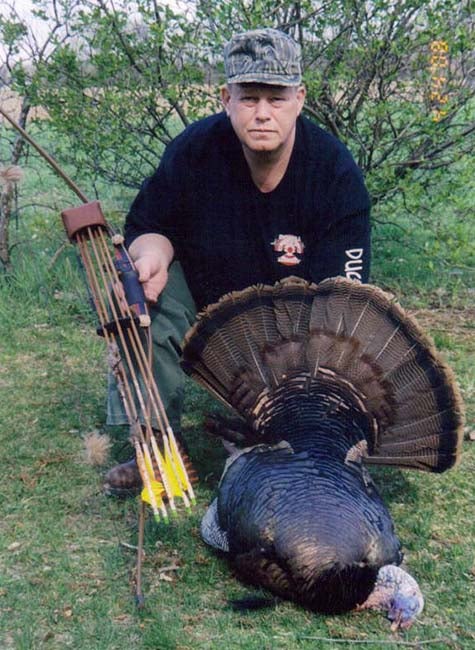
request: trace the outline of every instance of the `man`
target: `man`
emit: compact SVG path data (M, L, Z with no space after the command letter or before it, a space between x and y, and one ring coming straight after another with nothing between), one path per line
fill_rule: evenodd
M184 333L193 322L197 310L219 299L223 294L258 283L271 284L290 274L318 282L330 276L343 275L366 282L369 274L370 251L369 198L359 169L344 144L301 116L306 91L301 82L300 48L288 35L270 28L237 34L225 47L224 56L227 85L220 91L224 112L193 123L167 147L157 172L144 183L128 214L125 227L126 241L152 309L156 379L171 425L179 432L184 378L179 368L180 346ZM113 494L141 483L133 460L110 471L106 479L106 489ZM108 424L126 423L115 394L110 392Z

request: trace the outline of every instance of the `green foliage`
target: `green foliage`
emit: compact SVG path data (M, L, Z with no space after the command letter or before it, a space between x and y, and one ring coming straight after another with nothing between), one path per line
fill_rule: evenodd
M14 19L8 19L3 16L0 16L0 35L4 46L9 48L16 53L18 53L19 49L18 45L21 38L27 34L27 28L25 24L17 21Z
M474 209L475 183L471 161L464 160L454 163L452 170L442 168L433 171L430 180L420 173L411 180L406 179L399 182L397 191L382 204L378 204L374 210L375 223L373 239L374 262L373 267L373 282L392 287L398 294L416 293L432 296L431 300L438 304L461 304L473 302L473 288L475 284L475 214Z
M196 89L202 87L203 73L191 61L195 27L183 16L153 2L143 2L138 5L140 12L131 18L129 3L119 3L113 12L104 5L89 7L73 18L69 27L74 37L74 45L67 43L52 54L36 71L38 93L34 100L48 108L52 124L59 134L67 134L71 149L62 152L64 158L74 165L78 175L117 182L126 187L136 187L147 173L155 167L165 144L191 120L204 113L208 99Z
M467 224L446 228L441 215L427 228L429 235L421 247L411 233L414 222L424 229L437 201L453 212L458 180L458 165L473 175L473 149L475 145L473 86L469 81L475 43L474 22L469 3L452 0L356 3L352 0L334 2L250 0L183 0L173 9L150 0L141 0L133 6L123 0L114 3L58 2L54 19L45 0L36 0L36 9L49 30L49 47L32 49L30 66L9 55L10 86L20 92L32 106L45 106L48 111L47 148L91 195L99 195L99 188L121 193L120 208L125 210L138 186L156 167L165 145L190 122L217 109L217 84L223 82L222 46L234 32L263 25L277 27L290 33L302 47L307 94L306 113L347 143L364 172L372 199L377 235L381 221L396 223L391 235L401 245L415 244L414 253L422 251L438 267L446 255L458 264L472 265L466 258L464 240L469 234ZM14 49L32 42L24 24L16 15L2 24ZM431 68L432 43L447 43L446 68ZM432 93L435 74L447 76L441 89L445 115L436 121L438 105ZM428 201L430 192L437 198Z
M47 106L55 129L69 136L71 145L68 158L79 170L129 186L137 186L146 174L153 170L164 146L184 125L216 108L216 88L205 83L223 81L221 58L223 44L234 32L261 26L275 26L290 33L301 43L307 89L306 112L347 143L365 172L374 202L385 200L402 178L412 177L415 169L429 177L432 169L449 164L474 147L473 121L464 109L475 91L466 81L475 41L473 17L468 4L452 0L357 3L345 0L330 3L257 0L216 2L211 0L181 2L175 11L149 0L141 0L131 14L129 3L86 5L76 4L68 19L69 38L35 69L32 100ZM434 102L431 98L431 42L445 40L450 53L443 90L447 115L438 122L433 121ZM28 92L26 84L19 85L23 93ZM450 26L456 26L457 39Z

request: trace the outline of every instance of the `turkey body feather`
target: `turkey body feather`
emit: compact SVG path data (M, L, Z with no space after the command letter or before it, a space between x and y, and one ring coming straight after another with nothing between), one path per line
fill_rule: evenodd
M249 582L266 587L281 596L295 599L319 611L330 612L346 611L365 601L372 590L380 566L400 561L399 542L394 532L391 518L373 485L364 481L358 467L341 469L340 464L331 457L306 451L296 453L290 448L261 448L257 447L242 455L231 465L222 482L217 505L219 526L227 533L230 553L240 574Z
M203 312L185 340L183 368L246 421L248 431L240 434L246 448L227 462L216 500L202 522L204 540L229 553L243 577L282 596L293 598L321 612L341 612L362 605L372 591L381 566L400 563L400 547L390 516L364 465L369 462L441 472L454 465L460 453L463 423L462 403L451 372L437 355L430 340L390 297L375 287L337 278L315 285L293 277L271 287L257 286L226 296Z

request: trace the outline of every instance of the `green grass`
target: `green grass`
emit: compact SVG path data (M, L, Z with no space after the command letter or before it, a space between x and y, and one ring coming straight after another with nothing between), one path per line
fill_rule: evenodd
M455 164L450 171L443 169L432 172L430 185L425 187L426 179L413 179L397 191L391 199L374 207L373 256L372 281L395 292L407 305L420 306L429 304L436 307L461 307L475 303L475 212L474 208L475 186L475 169L472 157L466 157Z
M406 555L408 566L421 585L426 598L426 610L412 629L394 637L382 615L367 613L333 617L316 615L286 601L268 609L244 614L231 611L227 600L256 592L238 581L225 561L201 543L198 523L217 485L225 456L221 449L202 433L202 416L213 404L200 389L188 384L185 431L200 478L197 507L190 517L183 515L169 528L147 521L144 572L145 609L137 610L132 596L135 553L122 544L136 544L138 503L109 500L101 495L101 471L84 463L82 438L89 430L104 430L105 368L103 341L94 335L93 321L82 303L79 279L66 288L76 273L68 253L64 253L53 269L43 274L26 263L2 290L0 357L2 484L2 515L0 522L0 647L20 649L42 648L121 649L129 647L166 650L241 648L248 650L335 647L329 639L373 641L372 647L395 647L396 641L431 641L429 648L471 648L475 646L473 481L475 446L467 441L461 467L442 476L378 470L374 474L393 515ZM454 319L439 320L435 313L428 327L457 374L467 403L469 423L473 423L475 374L474 310L453 311ZM160 568L174 565L179 568L163 573Z

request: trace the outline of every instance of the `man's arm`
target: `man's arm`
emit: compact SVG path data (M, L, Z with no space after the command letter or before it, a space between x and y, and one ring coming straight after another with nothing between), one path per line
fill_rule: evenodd
M134 239L129 248L129 252L139 274L139 280L143 285L145 296L148 301L155 302L167 283L168 275L168 268L174 256L174 249L169 239L162 235L153 233L141 235Z
M312 256L311 275L313 281L318 282L328 277L341 276L368 283L371 257L371 244L369 210L349 217L344 218L333 224L321 238Z
M341 276L363 282L368 282L370 269L371 250L370 200L361 170L357 166L347 150L344 147L341 151L341 158L337 161L335 175L329 191L328 225L326 230L318 234L317 246L312 263L312 278L319 281L327 277Z

